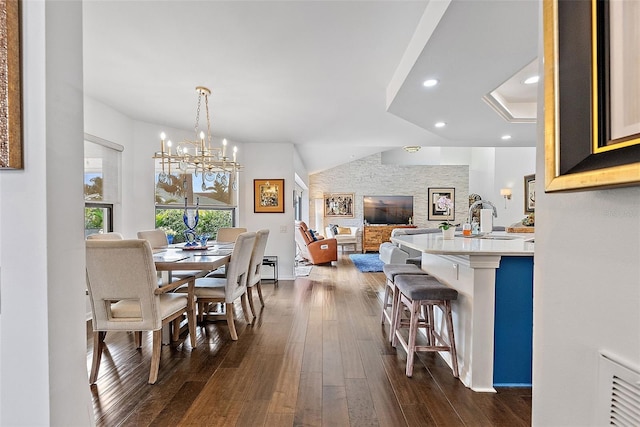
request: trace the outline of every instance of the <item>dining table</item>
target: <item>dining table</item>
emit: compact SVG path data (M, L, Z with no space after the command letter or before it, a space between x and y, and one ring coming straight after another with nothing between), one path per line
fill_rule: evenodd
M167 272L169 275L168 279L171 280L171 274L176 271L213 271L224 265L228 264L232 252L232 248L220 248L216 245L209 246L199 249L191 249L176 245L155 251L153 256L156 270L162 272Z

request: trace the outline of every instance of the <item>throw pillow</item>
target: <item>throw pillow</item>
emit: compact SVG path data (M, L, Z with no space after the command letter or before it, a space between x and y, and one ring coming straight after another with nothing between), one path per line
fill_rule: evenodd
M315 233L312 229L310 229L308 230L312 240L315 241L317 241L318 240Z
M338 226L336 225L332 225L331 228L332 233L334 236L338 234Z
M351 234L351 229L348 227L337 227L337 234L342 235L347 234Z

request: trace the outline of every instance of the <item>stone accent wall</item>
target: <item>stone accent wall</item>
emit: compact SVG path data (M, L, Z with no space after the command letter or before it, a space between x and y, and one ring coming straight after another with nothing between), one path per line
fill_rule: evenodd
M428 187L455 188L455 223L464 223L468 214L469 165L428 166L424 165L394 165L382 164L379 153L324 171L309 176L310 219L314 224L315 212L315 199L321 199L327 193L355 193L355 218L324 217L324 224L333 223L345 226L363 226L363 196L378 195L412 195L414 203L414 224L419 227L436 227L438 222L428 221Z

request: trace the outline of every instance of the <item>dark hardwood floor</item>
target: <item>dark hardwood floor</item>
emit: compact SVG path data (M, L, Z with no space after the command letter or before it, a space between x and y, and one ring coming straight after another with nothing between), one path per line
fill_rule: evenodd
M236 307L239 341L231 341L226 323L208 323L198 326L197 349L192 349L184 335L180 342L162 347L159 377L155 385L147 385L150 359L150 335L145 335L142 350L135 350L131 333L108 333L98 383L91 387L97 426L164 426L187 425L210 426L426 426L434 425L525 426L531 425L531 389L499 389L497 394L473 392L452 376L450 369L437 354L418 353L412 379L404 375L406 355L402 349L393 349L387 341L388 328L379 324L384 277L383 273L360 273L345 254L335 266L314 266L309 276L281 282L276 288L269 280L263 284L266 304L252 326L244 322L240 306ZM87 365L90 369L92 349L88 338Z

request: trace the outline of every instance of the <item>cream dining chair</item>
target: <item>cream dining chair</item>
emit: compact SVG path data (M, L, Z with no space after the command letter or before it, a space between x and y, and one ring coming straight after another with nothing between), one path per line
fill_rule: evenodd
M228 324L232 340L238 339L234 321L234 302L240 297L245 320L250 324L252 319L248 316L247 297L247 284L249 264L256 239L256 232L244 232L237 237L226 272L226 278L211 277L199 278L195 280L195 294L198 306L198 316L202 319L204 315L204 307L212 303L225 303L226 320ZM184 285L175 292L186 292L188 288Z
M123 240L124 238L122 234L117 232L109 232L107 233L97 233L91 234L86 237L87 240Z
M154 384L158 377L163 325L174 322L172 338L177 341L180 329L176 321L186 312L192 348L196 347L194 292L195 277L191 277L159 287L157 283L157 276L151 248L146 240L98 240L86 241L86 278L92 310L93 342L93 356L89 383L94 384L97 380L101 357L105 345L104 341L107 331L135 331L136 347L141 348L141 331L153 331L151 364L148 383ZM169 292L181 286L185 286L186 295Z
M138 231L137 234L138 239L143 239L148 241L153 249L166 249L169 245L167 237L165 231L161 229L150 230Z
M247 228L237 227L222 227L218 229L216 237L216 242L223 243L232 243L236 241L237 236L242 233L247 232ZM223 266L207 274L207 277L211 277L222 278L226 277L226 268L227 267Z
M269 234L269 229L263 229L256 232L256 241L253 249L249 266L247 284L247 296L249 304L253 317L257 317L253 301L252 289L255 287L257 291L261 306L264 306L264 301L261 286L261 268L266 247Z
M247 228L237 227L222 227L217 230L216 241L219 242L235 242L237 237L242 233L247 232Z

